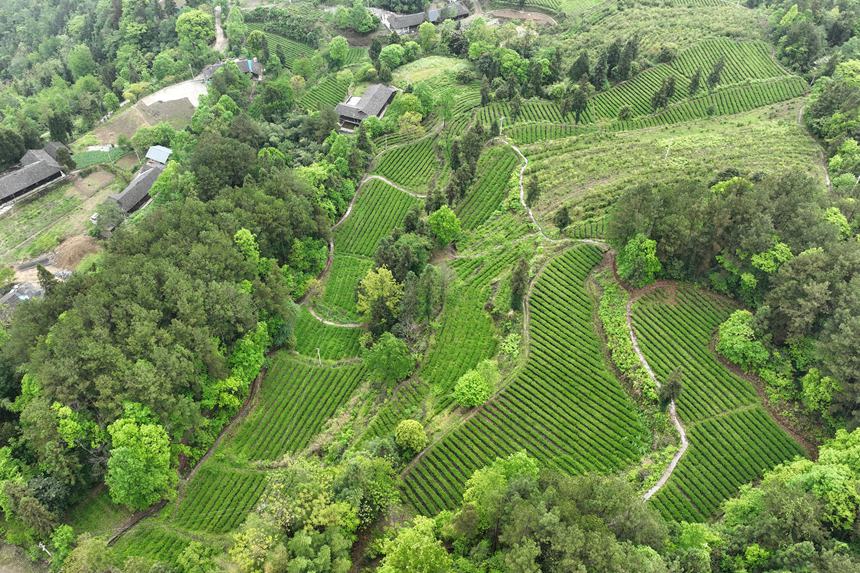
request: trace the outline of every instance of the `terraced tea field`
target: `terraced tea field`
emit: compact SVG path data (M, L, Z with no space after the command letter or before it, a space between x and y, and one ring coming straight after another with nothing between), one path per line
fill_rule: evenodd
M413 191L422 192L438 168L438 162L434 149L434 137L425 137L419 141L413 144L402 145L384 153L378 157L377 165L373 172Z
M352 213L337 229L334 236L336 252L367 257L372 257L380 240L401 224L410 208L421 204L420 200L394 188L382 181L374 179L364 184L361 188Z
M702 521L714 516L722 502L735 494L741 485L761 477L762 473L778 464L803 454L803 450L767 414L750 383L734 375L719 363L708 346L718 325L728 317L734 306L688 287L682 287L674 295L658 290L637 302L634 307L634 325L641 348L658 377L663 380L677 367L683 371L683 390L676 402L679 414L687 429L690 447L665 487L653 498L653 502L666 517L677 520Z
M405 477L405 496L420 511L430 514L458 503L465 481L472 472L495 458L523 449L549 467L573 473L616 470L634 462L641 453L643 429L632 403L619 383L607 369L592 324L592 301L584 286L584 279L602 256L596 247L577 246L554 258L537 280L531 298L530 353L524 370L492 400L430 448Z
M477 168L476 180L467 191L464 199L457 206L457 213L464 228L473 229L484 223L495 210L499 209L506 196L510 177L520 162L519 157L508 146L501 146L490 149L480 157Z

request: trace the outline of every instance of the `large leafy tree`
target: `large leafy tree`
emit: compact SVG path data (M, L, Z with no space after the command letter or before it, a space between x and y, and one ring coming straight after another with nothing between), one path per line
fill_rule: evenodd
M640 233L630 239L619 253L617 259L617 269L620 276L636 287L641 287L653 282L657 274L663 269L656 253L656 241L652 240Z
M178 480L178 475L171 462L170 440L163 427L152 421L152 417L138 405L127 405L125 416L112 423L107 429L111 439L111 447L107 473L105 481L114 502L137 510L145 508L160 500L174 495L174 488Z

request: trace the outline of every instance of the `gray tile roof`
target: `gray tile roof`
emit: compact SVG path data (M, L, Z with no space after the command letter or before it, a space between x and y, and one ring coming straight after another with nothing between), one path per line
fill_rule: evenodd
M391 28L396 30L409 28L418 26L425 21L426 17L423 11L418 13L401 15L395 15L389 16L388 21Z
M64 149L67 151L69 151L68 147L62 143L53 141L47 143L44 147L44 151L50 155L54 160L59 161L58 152L60 149Z
M377 116L382 113L396 91L394 88L380 84L373 84L367 88L356 105L350 105L346 103L342 103L336 106L336 112L341 116L360 121L365 118L371 116Z
M16 285L7 293L0 298L0 320L10 320L14 308L25 301L41 297L44 293L42 289L39 285L32 283L21 283Z
M155 161L162 164L166 164L169 158L172 153L172 149L159 145L154 146L150 147L146 154L146 159L150 160Z
M128 185L121 193L113 195L110 198L114 200L125 213L130 213L148 198L149 191L163 170L163 166L158 164L148 164L139 171Z
M450 18L461 18L469 15L469 11L466 6L458 2L454 2L443 8L433 8L428 10L428 22L437 23Z
M0 175L0 203L29 188L35 188L61 176L62 172L61 168L55 160L43 150L28 150L21 160L21 167Z

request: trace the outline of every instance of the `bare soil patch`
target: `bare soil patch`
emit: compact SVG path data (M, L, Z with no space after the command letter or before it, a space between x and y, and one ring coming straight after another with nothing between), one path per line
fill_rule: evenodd
M76 235L67 239L57 247L54 258L54 262L57 266L68 269L75 269L84 257L90 254L98 252L102 249L101 245L92 237L88 235Z
M557 25L556 20L550 16L546 14L538 12L525 11L509 9L500 9L488 12L489 16L507 20L526 20L535 22L544 25Z
M75 178L73 182L73 187L78 194L84 198L92 197L95 193L102 189L114 181L116 177L114 174L104 171L97 171L84 178Z

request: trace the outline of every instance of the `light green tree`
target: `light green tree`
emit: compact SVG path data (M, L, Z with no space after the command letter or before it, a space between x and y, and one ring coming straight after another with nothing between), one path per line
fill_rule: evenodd
M415 361L404 341L398 338L389 332L384 332L370 349L366 350L363 357L364 363L374 378L387 384L391 384L407 378L412 372L415 365Z
M657 274L662 270L662 266L656 254L656 241L650 239L642 233L639 233L628 241L617 257L617 269L620 276L635 287L642 287L653 282Z
M746 371L755 371L765 365L769 357L769 352L760 341L756 339L755 331L753 326L754 318L751 312L746 310L737 310L731 314L729 318L719 326L719 335L716 348L718 352L734 363L740 366Z
M451 557L438 539L435 530L435 522L430 518L419 516L413 520L412 526L402 529L394 539L385 544L383 552L385 556L377 573L447 573L453 570Z
M370 270L361 281L358 291L357 311L370 320L373 304L381 299L392 314L396 314L403 292L403 287L396 281L388 268L382 266L375 270Z
M457 216L451 208L447 205L443 205L428 217L428 224L433 235L438 245L442 247L446 246L457 240L461 233L461 224Z
M151 420L150 416L140 413L143 409L137 405L126 405L125 417L118 419L108 427L112 445L108 462L108 470L105 479L111 497L114 502L137 510L143 509L162 499L175 495L174 488L178 480L177 474L171 463L170 440L164 428Z
M201 10L194 9L183 12L177 17L175 27L179 40L179 44L182 49L187 50L192 53L196 53L203 49L207 48L215 39L214 17L210 14Z
M454 392L455 399L461 406L474 407L485 403L493 393L499 378L498 368L494 360L483 360L476 368L465 373L457 382Z
M400 422L395 429L395 442L400 446L414 452L418 452L426 446L427 440L426 432L419 421L412 419L408 419Z
M332 38L328 46L328 56L334 68L338 69L343 66L349 54L349 45L346 39L342 36L337 36Z

